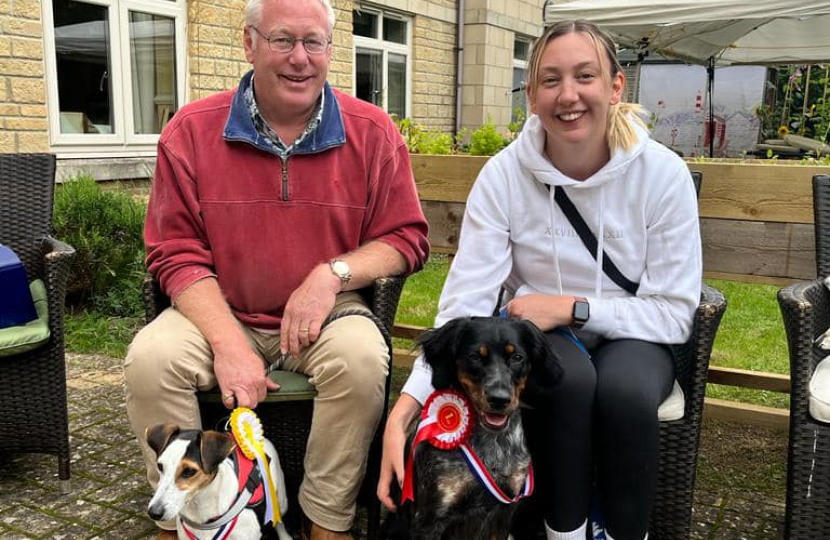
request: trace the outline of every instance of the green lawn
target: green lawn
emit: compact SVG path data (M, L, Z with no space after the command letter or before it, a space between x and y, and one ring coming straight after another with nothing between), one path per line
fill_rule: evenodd
M711 360L713 365L786 374L789 370L786 342L776 299L778 287L708 279L708 284L720 290L727 298L728 306L716 339ZM95 313L82 312L66 315L66 336L67 348L70 352L103 354L124 357L128 343L144 322L142 318L108 318ZM397 314L397 322L427 327L431 326L437 310L437 303L450 262L446 256L437 255L432 257L424 270L407 279ZM783 408L788 407L788 396L784 394L709 384L707 391L708 396ZM398 388L407 374L405 370L397 370L394 387ZM404 340L395 339L396 348L410 349L411 344Z

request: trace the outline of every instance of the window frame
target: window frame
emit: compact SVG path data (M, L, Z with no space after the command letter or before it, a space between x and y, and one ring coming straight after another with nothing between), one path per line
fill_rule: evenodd
M533 43L533 39L519 35L514 35L514 51L512 61L512 70L520 69L525 72L525 79L528 74L529 59ZM520 42L527 44L527 58L523 59L516 57L515 52L516 48L515 43ZM513 103L515 99L512 84L512 76L511 79L510 105L511 119L511 123L515 121L514 116L514 108ZM526 87L518 92L524 93L525 112L525 120L530 116L530 105L526 95ZM525 86L527 85L527 80L525 80Z
M378 17L374 30L377 36L371 38L369 37L356 35L352 32L353 41L352 54L352 95L357 96L357 55L359 49L367 49L381 52L382 56L381 67L383 86L381 93L381 108L388 113L388 89L389 83L388 70L390 53L402 55L406 58L406 76L405 117L412 117L412 92L413 47L412 43L414 18L409 15L394 11L372 7L371 8L355 5L352 10L372 14ZM383 39L384 18L405 22L406 26L406 44L401 44Z
M111 37L109 46L111 75L110 80L112 95L111 103L114 132L110 134L62 133L60 127L60 116L53 4L62 0L42 0L42 11L44 34L44 58L46 70L47 110L50 148L60 155L69 154L75 157L155 155L159 134L136 134L132 100L132 73L130 59L129 13L133 11L173 18L175 37L174 47L175 61L176 102L180 108L186 103L186 78L188 62L186 44L186 0L75 0L77 1L107 8L109 33Z

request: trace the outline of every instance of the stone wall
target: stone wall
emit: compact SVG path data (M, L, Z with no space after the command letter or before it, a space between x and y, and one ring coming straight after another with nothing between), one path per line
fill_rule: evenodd
M212 94L218 91L236 88L240 78L250 67L244 56L243 43L244 10L245 0L189 0L187 19L188 68L190 100L195 100Z
M40 0L0 0L0 152L43 152L49 150L43 41Z
M489 117L500 131L505 131L511 119L513 54L515 38L522 37L530 40L542 34L542 7L545 0L467 0L465 15L465 46L463 67L464 81L462 92L462 125L470 129L475 129L485 123Z

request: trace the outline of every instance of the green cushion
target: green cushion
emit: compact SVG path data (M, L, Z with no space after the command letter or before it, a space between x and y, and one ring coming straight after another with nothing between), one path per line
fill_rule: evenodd
M0 329L0 357L20 354L37 348L48 340L50 335L47 294L45 286L41 280L35 280L29 285L38 318L25 324Z
M307 375L290 371L276 370L269 373L269 378L280 385L280 390L275 392L269 392L266 401L288 401L309 399L313 399L316 395L316 390L309 382Z

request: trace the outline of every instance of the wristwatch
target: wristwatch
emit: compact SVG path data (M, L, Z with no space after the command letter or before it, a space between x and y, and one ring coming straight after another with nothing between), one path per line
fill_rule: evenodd
M339 278L341 283L341 289L343 289L349 282L352 276L350 266L344 261L340 259L335 259L329 262L329 266L333 274Z
M572 326L576 328L582 328L588 320L590 315L590 306L586 298L582 297L575 297L572 314L573 321Z

